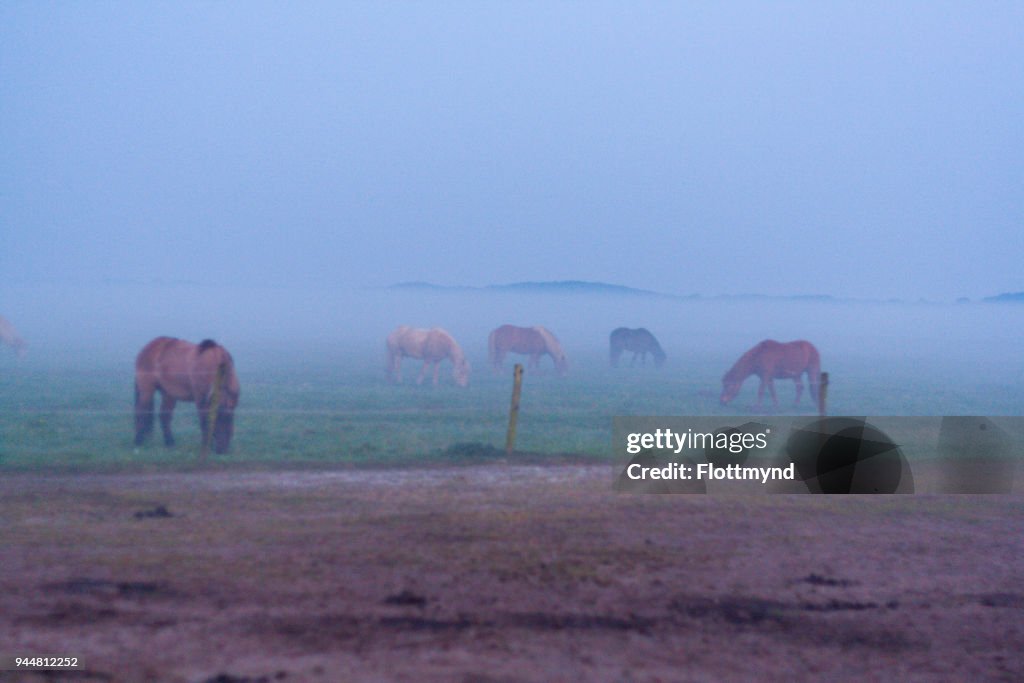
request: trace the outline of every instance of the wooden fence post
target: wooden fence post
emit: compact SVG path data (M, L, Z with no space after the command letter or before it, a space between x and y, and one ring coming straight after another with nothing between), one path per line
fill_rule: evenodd
M506 455L510 457L513 451L516 433L517 420L519 411L522 379L523 373L523 365L516 363L514 369L514 380L509 419L506 443Z

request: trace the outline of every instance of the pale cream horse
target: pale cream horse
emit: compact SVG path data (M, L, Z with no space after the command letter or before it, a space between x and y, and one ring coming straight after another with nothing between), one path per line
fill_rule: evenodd
M422 359L424 363L417 380L418 385L422 383L429 368L433 366L433 384L437 386L439 378L439 363L448 357L453 365L453 376L457 385L464 387L468 385L470 366L466 359L462 350L450 334L441 328L421 329L401 325L388 336L386 342L388 357L388 372L390 380L401 383L401 364L404 357Z
M26 345L25 341L21 338L12 324L4 317L0 315L0 342L12 348L16 353L20 357L24 355Z

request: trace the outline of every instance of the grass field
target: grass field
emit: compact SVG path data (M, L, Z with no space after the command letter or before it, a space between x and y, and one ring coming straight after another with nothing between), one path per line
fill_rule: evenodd
M511 366L495 376L482 358L475 358L471 385L464 390L453 385L447 363L439 387L414 384L420 363L407 359L403 385L387 384L377 348L360 353L317 352L287 359L261 350L234 352L243 389L231 454L215 458L219 464L404 464L442 459L472 459L488 452L479 446L504 447L511 386ZM173 468L191 465L199 454L199 433L194 405L178 404L173 425L179 445L166 450L157 432L140 450L133 447L131 354L125 362L100 353L77 355L71 352L55 361L5 359L0 380L0 469L50 467L61 469ZM752 413L757 381L751 377L734 405L718 406L719 377L729 361L718 357L674 359L665 367L610 367L597 351L588 356L576 354L569 377L555 377L546 358L540 372L526 372L516 449L544 455L572 454L574 459L604 460L611 457L611 424L615 415L727 415ZM855 415L1010 415L1019 413L1021 388L993 374L950 375L933 365L856 358L830 364L829 413ZM806 394L800 406L792 407L793 383L777 382L782 414L808 413L813 410Z

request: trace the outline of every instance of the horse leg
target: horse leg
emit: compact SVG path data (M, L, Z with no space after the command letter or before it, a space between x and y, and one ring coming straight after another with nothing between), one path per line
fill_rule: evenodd
M421 385L425 377L429 367L430 362L425 360L417 379L417 385Z
M152 429L154 421L154 396L155 388L148 386L143 386L141 389L136 381L135 392L135 435L134 444L137 446L141 445Z
M768 388L774 405L777 409L778 405L778 402L775 390L773 378L769 378L767 381Z
M160 413L160 422L165 444L168 448L176 444L171 431L171 421L176 403L176 399L163 392L162 397Z
M801 377L797 375L794 380L796 387L796 397L793 405L799 404L804 389L804 385Z

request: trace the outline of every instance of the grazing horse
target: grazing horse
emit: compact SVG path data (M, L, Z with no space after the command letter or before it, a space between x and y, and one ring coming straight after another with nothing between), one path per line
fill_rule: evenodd
M775 405L778 405L773 379L793 379L796 385L796 399L794 403L798 403L803 391L802 373L807 373L811 397L817 402L820 379L820 357L816 348L809 342L802 340L785 343L781 343L774 340L764 340L745 353L723 377L723 389L720 399L722 405L726 405L738 394L745 379L751 375L757 375L760 379L757 407L761 406L765 388L767 387Z
M642 364L646 364L646 355L651 352L656 367L661 367L666 359L666 355L658 342L651 332L644 328L631 329L623 327L619 327L610 333L610 365L617 368L621 354L625 351L631 351L633 355L630 365L633 366L639 355Z
M135 367L135 444L140 445L152 430L154 419L154 395L157 390L162 394L160 418L165 444L170 447L175 444L170 427L176 401L196 402L204 445L209 435L209 413L215 392L219 391L217 411L213 428L213 445L216 453L226 453L233 433L233 415L239 399L240 387L231 356L228 351L214 341L207 339L197 345L186 341L169 337L158 337L147 344L137 356Z
M568 366L565 354L556 337L544 327L540 326L526 328L505 324L490 333L488 343L490 360L495 372L499 372L506 353L511 352L530 356L529 365L534 368L539 367L540 357L545 354L551 355L559 375L564 376L567 372Z
M13 325L4 317L0 315L0 343L4 344L11 347L19 357L23 356L25 351L26 343L19 335Z
M450 359L453 365L453 378L458 386L465 388L468 384L470 366L462 350L450 334L441 328L421 329L401 325L387 337L386 343L388 355L387 367L390 378L396 382L401 383L401 364L404 357L422 359L424 363L416 383L421 384L429 368L433 366L433 384L438 386L439 374L439 363L446 358Z

